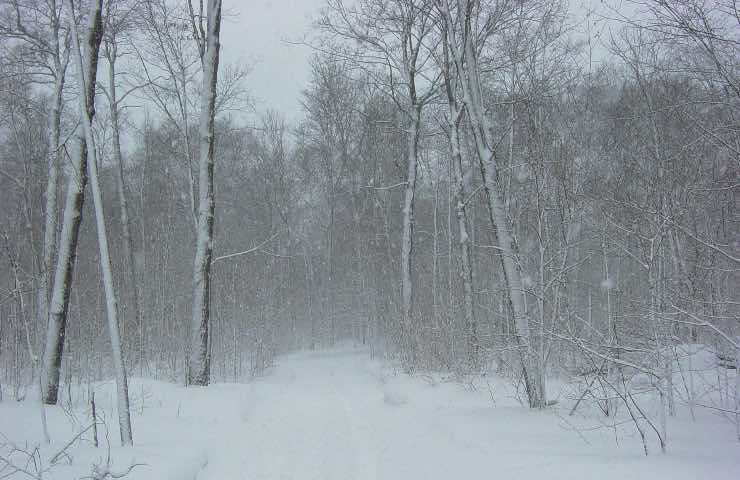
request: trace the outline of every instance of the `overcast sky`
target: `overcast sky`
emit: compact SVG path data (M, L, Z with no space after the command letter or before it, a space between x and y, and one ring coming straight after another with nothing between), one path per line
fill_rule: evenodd
M309 47L288 43L300 40L311 31L312 24L326 0L231 0L224 3L226 10L221 34L223 63L246 62L253 65L253 72L247 80L247 86L255 101L258 112L269 108L277 110L290 120L297 120L301 115L300 94L307 84L309 71L308 60L312 52ZM595 10L602 14L607 14L607 5L620 9L624 6L622 0L570 0L570 10L573 19L578 18L581 23L587 10ZM595 30L603 30L603 25ZM591 19L596 22L597 15Z
M311 52L307 47L287 43L285 40L292 41L299 40L311 29L311 21L315 18L325 0L264 0L246 1L242 0L223 3L226 9L235 15L224 18L221 35L223 59L224 63L247 62L254 64L254 69L247 82L250 93L255 98L258 111L270 108L280 111L289 119L295 119L301 115L299 97L308 80L308 62Z

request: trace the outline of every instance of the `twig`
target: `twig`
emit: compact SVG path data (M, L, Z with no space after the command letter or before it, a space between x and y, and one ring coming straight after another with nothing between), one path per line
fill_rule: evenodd
M89 425L72 438L65 446L54 455L50 458L50 463L53 464L57 461L58 457L60 456L71 446L85 433L92 428L95 423Z
M279 233L277 232L256 246L244 251L225 255L221 256L215 258L212 263L222 260L239 256L245 255L259 250L265 245L274 239Z

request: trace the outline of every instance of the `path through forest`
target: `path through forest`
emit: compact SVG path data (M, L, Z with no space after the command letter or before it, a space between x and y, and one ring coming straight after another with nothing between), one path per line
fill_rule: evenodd
M638 439L628 434L615 446L612 429L602 428L584 433L581 439L555 411L533 412L516 404L501 381L475 389L457 384L394 374L357 350L337 350L283 356L273 373L257 381L225 448L212 451L197 480L234 479L314 479L318 480L387 479L446 479L499 478L536 479L611 478L670 478L674 479L733 478L740 470L740 452L729 427L726 445L716 445L717 433L708 425L679 424L674 427L672 453L644 458Z
M91 465L106 462L106 431L111 447L111 468L116 472L138 463L126 480L448 480L493 478L526 480L575 479L626 480L630 479L717 480L740 478L740 449L732 424L707 410L700 410L695 423L684 409L669 424L669 453L661 456L654 438L650 438L651 455L645 458L639 438L629 423L613 429L601 414L584 404L576 417L567 417L571 403L563 393L568 387L551 380L551 398L560 398L558 405L545 411L532 411L516 402L510 382L490 376L465 384L433 375L405 376L361 350L347 348L278 356L277 364L262 377L245 384L217 383L205 388L189 388L173 383L134 378L131 383L134 448L119 448L115 414L115 384L111 381L95 384L101 435L99 449L92 445L89 432L69 449L70 460L54 464L44 479L90 478ZM64 391L74 409L47 408L52 444L40 446L40 457L45 460L64 447L89 422L90 412L85 399L86 384ZM18 445L36 445L41 434L36 403L7 400L0 402L0 435Z

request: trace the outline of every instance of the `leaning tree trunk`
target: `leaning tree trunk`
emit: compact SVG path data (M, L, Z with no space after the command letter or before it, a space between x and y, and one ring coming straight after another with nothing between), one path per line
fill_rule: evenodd
M97 232L100 254L100 262L106 300L106 307L114 364L116 372L117 401L120 437L123 445L132 445L132 436L129 405L127 379L120 340L117 299L114 286L104 214L102 194L100 187L92 122L95 111L95 73L97 67L100 44L103 32L102 17L102 0L98 0L90 6L90 13L86 65L84 65L75 25L72 25L74 32L72 36L76 60L79 83L85 87L82 91L91 92L88 96L79 94L81 123L88 153L88 171L92 190ZM83 74L87 70L87 77Z
M203 85L201 94L200 137L199 201L198 212L198 226L196 234L196 249L194 263L194 284L191 339L187 376L188 384L204 386L210 382L210 360L208 345L210 305L210 273L213 244L214 200L213 182L215 137L214 132L216 91L220 44L221 0L209 0L207 8L207 28L203 61Z
M505 212L498 183L495 179L495 169L492 158L494 153L488 149L479 147L479 158L491 223L493 225L506 285L509 304L513 315L514 337L520 355L524 380L530 408L544 408L546 404L543 373L532 344L533 336L529 326L528 317L525 307L522 280L519 268L518 255L513 236L513 228Z
M513 316L514 338L520 355L524 380L530 408L544 408L546 404L543 376L532 344L532 333L529 326L528 317L525 306L521 273L519 269L518 254L513 235L513 227L505 211L499 186L497 182L493 151L486 145L490 142L483 139L481 133L474 134L478 148L479 163L482 176L491 223L494 230L505 280L509 304Z
M471 10L464 7L462 0L458 0L458 15L464 15L461 23L464 29L461 42L451 42L457 36L448 3L442 3L442 13L445 17L448 42L460 44L451 44L450 48L460 80L467 113L471 122L471 127L477 151L480 169L483 179L490 218L495 234L506 285L507 299L513 316L514 338L520 355L522 370L529 406L533 408L542 408L546 406L544 378L539 371L538 360L533 352L527 312L525 308L521 273L519 269L518 255L513 234L513 227L506 213L500 188L498 182L493 147L495 143L483 103L480 79L476 54L471 35L473 19Z
M69 301L74 269L87 180L88 150L84 133L78 135L79 149L72 163L72 170L69 175L57 261L49 306L48 325L44 353L44 364L43 399L45 404L57 404L60 370L65 340ZM97 59L102 36L101 7L100 0L91 5L87 43L88 57L86 81L84 86L85 104L83 111L87 116L87 122L91 123L94 115L95 84L97 75Z

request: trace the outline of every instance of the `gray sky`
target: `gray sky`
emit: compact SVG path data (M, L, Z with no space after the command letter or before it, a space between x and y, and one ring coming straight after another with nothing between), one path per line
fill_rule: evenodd
M289 120L297 120L302 114L300 99L301 91L307 86L309 72L308 59L311 54L311 48L286 42L300 40L311 31L311 24L324 4L326 0L231 0L224 3L227 14L222 25L222 57L224 63L245 62L253 64L253 71L247 80L247 88L254 99L258 112L270 108L279 111ZM591 20L599 24L593 26L592 35L605 31L605 25L599 17L609 11L607 5L621 10L624 6L621 0L570 0L570 9L573 21L582 22L587 10L594 10L598 13ZM580 30L576 35L584 35L586 31Z
M324 0L238 0L224 3L224 7L234 14L224 18L221 37L224 63L243 62L253 63L254 69L247 81L249 92L255 98L258 111L270 108L280 111L289 119L297 119L301 113L299 98L301 90L306 86L308 78L308 59L311 53L310 49L303 46L288 44L283 40L300 40L310 29L311 22L323 4Z

